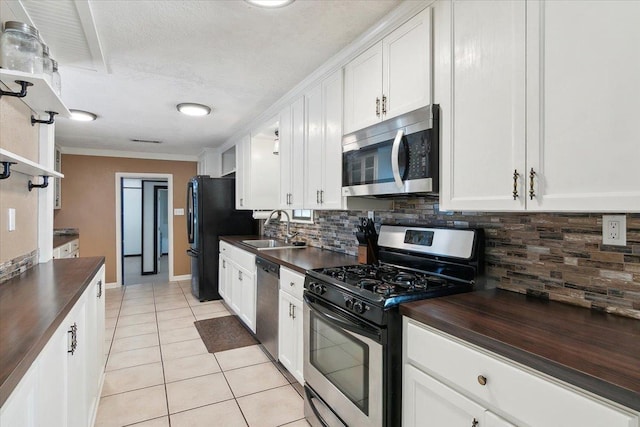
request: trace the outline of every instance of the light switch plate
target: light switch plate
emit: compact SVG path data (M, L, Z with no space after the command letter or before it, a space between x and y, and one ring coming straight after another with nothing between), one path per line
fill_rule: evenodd
M14 208L9 208L8 211L8 220L7 218L8 230L9 232L14 231L15 231L16 227L16 223L15 210Z
M182 208L175 208L174 211L174 215L179 216L183 216L184 214L184 209Z
M603 215L602 225L603 231L603 244L607 245L626 246L626 215Z

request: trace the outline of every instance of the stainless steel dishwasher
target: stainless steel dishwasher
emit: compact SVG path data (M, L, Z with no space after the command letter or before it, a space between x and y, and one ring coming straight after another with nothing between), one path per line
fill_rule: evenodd
M257 301L256 324L256 336L275 360L278 360L278 322L279 314L278 310L279 304L279 265L260 257L256 257L257 275Z

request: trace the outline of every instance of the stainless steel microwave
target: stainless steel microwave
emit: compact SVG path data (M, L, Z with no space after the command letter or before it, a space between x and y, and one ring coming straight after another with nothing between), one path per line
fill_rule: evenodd
M380 197L413 194L438 194L439 138L439 106L434 104L373 125L343 136L343 143L342 196L363 196Z

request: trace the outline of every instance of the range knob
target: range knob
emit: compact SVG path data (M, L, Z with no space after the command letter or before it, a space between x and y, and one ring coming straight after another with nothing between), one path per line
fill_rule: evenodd
M321 295L325 293L326 292L326 288L324 285L317 283L313 282L315 283L310 283L309 287L312 292L316 294Z
M351 310L352 308L353 310L354 300L355 299L347 299L345 302L346 307Z
M359 301L355 301L353 304L353 311L360 314L364 312L366 307L367 306L363 303Z

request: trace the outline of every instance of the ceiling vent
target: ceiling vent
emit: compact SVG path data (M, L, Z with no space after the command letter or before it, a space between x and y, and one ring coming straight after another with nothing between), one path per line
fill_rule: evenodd
M145 143L159 144L163 142L159 140L155 140L137 139L131 139L132 142Z

